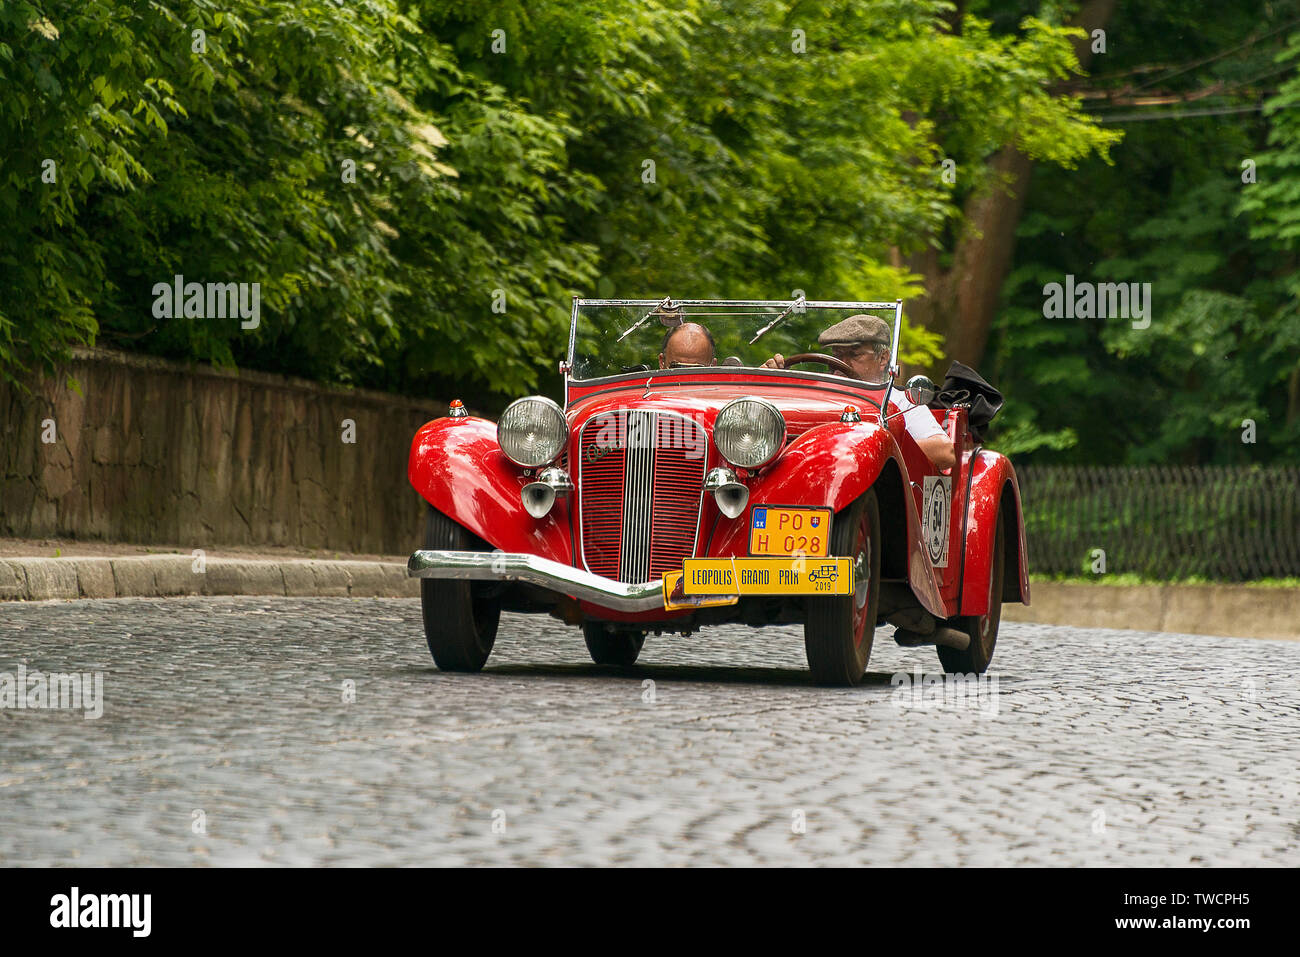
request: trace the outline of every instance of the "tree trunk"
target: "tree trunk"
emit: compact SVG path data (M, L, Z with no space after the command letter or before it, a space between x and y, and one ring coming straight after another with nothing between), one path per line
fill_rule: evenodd
M1300 417L1300 366L1297 366L1290 375L1288 385L1288 402L1285 422L1288 427L1292 426Z
M925 277L925 295L909 304L909 316L925 327L944 335L947 356L975 368L984 354L1002 286L1010 270L1017 226L1021 217L1034 162L1012 144L1001 149L991 161L992 186L986 191L979 191L968 200L951 268L940 271L936 253L928 248L907 261L911 269ZM1086 69L1091 61L1091 31L1102 28L1114 12L1118 0L1086 0L1072 24L1081 27L1086 35L1073 41L1080 66ZM932 370L940 376L946 367Z

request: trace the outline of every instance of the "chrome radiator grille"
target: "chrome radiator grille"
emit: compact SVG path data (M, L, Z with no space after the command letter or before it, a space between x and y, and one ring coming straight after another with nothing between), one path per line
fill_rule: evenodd
M648 582L681 565L681 560L694 554L700 515L701 494L706 464L706 436L702 427L686 417L672 413L618 410L593 416L583 426L579 438L578 487L583 558L588 571L629 583Z

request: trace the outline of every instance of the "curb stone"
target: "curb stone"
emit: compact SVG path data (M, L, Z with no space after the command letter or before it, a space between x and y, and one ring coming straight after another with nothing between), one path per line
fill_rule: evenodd
M75 561L67 561L60 559L24 559L22 570L26 583L26 592L32 599L73 599L81 597Z
M189 556L164 555L116 558L0 558L0 601L193 595L256 595L292 597L419 597L419 579L409 578L402 563L356 561L207 559L205 573L195 573ZM1300 640L1300 589L1251 587L1236 585L1118 585L1033 582L1033 605L1008 604L1003 607L1003 621L1207 635Z
M106 558L77 558L76 565L78 580L81 596L85 598L112 598L117 596L111 560Z
M1253 587L1241 585L1181 585L1175 584L1119 585L1049 582L1032 582L1032 605L1004 604L1002 621L1189 634L1291 640L1300 640L1300 588Z
M407 578L405 565L388 562L297 560L254 560L207 558L204 573L195 573L191 557L169 555L115 558L0 558L0 600L37 600L128 597L158 597L192 595L261 595L291 597L419 597L419 580Z

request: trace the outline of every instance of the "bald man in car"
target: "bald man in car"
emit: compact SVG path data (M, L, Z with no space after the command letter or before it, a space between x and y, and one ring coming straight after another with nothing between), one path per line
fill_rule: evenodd
M891 338L888 324L880 318L858 313L826 329L818 338L819 344L830 348L832 355L846 363L853 371L854 377L869 382L885 382L888 377ZM956 465L956 457L952 441L938 424L928 408L913 404L902 391L893 390L890 397L903 414L906 429L937 469L944 470ZM764 368L785 368L783 355L778 354L764 363Z
M711 333L701 324L686 322L670 329L664 339L659 358L659 369L665 369L716 365L715 346Z

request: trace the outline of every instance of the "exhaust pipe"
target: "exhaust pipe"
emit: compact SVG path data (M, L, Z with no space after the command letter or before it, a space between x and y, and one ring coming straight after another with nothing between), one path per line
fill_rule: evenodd
M933 631L926 634L902 628L896 628L894 635L895 641L900 645L906 647L913 647L927 645L940 645L953 648L957 650L966 650L970 643L970 637L966 632L943 625L936 625Z

